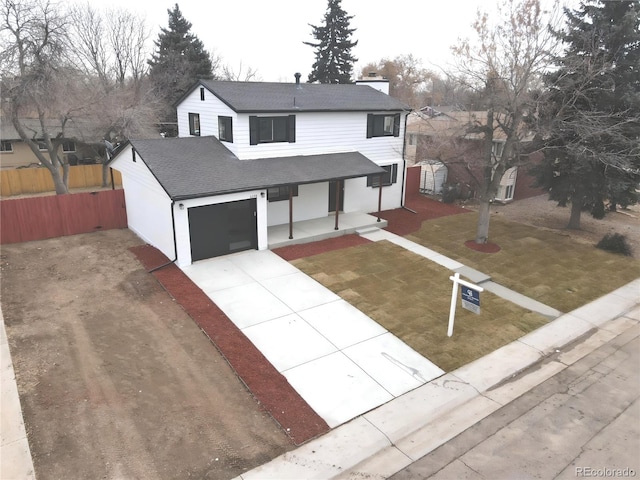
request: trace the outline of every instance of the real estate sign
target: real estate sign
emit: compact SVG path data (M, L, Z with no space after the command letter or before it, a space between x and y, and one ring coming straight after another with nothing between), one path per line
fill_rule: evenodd
M461 297L463 309L464 308L471 311L477 314L480 314L480 293L478 290L465 286L461 287Z

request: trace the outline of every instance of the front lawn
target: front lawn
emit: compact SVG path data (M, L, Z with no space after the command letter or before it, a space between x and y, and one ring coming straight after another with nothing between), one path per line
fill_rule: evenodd
M296 260L292 263L359 309L444 370L450 371L481 357L547 323L547 319L486 291L481 294L481 314L477 315L461 308L459 298L453 338L446 336L452 286L451 271L389 242L383 241L328 252ZM640 277L640 261L631 258L605 252L590 245L575 242L565 235L491 217L490 240L502 247L499 252L490 254L477 252L466 247L463 242L474 238L477 213L443 217L423 222L421 229L405 237L491 276L493 281L564 312L568 312Z

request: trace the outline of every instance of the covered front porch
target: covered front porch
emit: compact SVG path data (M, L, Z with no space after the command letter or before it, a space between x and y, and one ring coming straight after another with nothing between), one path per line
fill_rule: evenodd
M330 214L325 217L295 222L292 225L292 237L290 240L290 224L285 224L272 226L267 228L268 240L268 248L271 249L289 245L312 242L325 239L353 233L374 228L383 228L387 226L387 221L381 218L379 222L377 217L373 215L357 212L339 213L338 218L338 227L336 231L336 221L335 214Z

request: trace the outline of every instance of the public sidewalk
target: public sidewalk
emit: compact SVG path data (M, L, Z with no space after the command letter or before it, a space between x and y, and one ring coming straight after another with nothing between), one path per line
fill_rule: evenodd
M304 445L238 477L243 480L290 479L345 479L356 478L385 479L409 465L537 385L576 362L611 339L640 323L640 278L555 320L486 356L432 381L361 416ZM519 373L536 364L538 368L518 378ZM585 340L571 348L562 349L581 337Z

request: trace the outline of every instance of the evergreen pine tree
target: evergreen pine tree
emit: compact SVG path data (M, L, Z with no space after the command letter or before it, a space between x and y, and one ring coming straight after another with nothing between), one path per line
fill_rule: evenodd
M341 0L329 0L327 10L324 16L324 25L320 26L311 25L313 38L318 42L302 42L315 48L315 62L312 67L312 71L307 79L309 83L316 82L332 84L343 83L352 83L353 64L358 60L351 53L351 49L357 45L357 41L351 41L351 36L355 29L349 28L352 16L347 15L341 6Z
M605 213L604 203L608 200L612 210L617 205L627 206L636 202L640 171L640 3L633 1L605 2L590 0L581 4L580 11L565 10L567 22L565 31L556 34L566 46L566 52L557 61L557 69L545 78L548 100L541 114L547 123L543 164L535 169L539 185L550 189L550 199L558 201L559 205L571 204L569 228L580 228L580 213L586 209L596 218L602 218Z
M172 104L178 99L199 79L213 79L212 63L209 53L205 50L202 42L191 31L192 24L184 19L177 3L172 10L167 10L169 17L168 28L162 28L155 43L156 49L148 63L150 67L149 75L158 95L166 101L165 117L169 120L175 120L176 113Z

